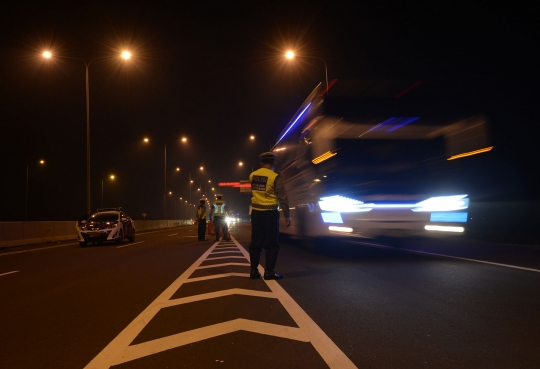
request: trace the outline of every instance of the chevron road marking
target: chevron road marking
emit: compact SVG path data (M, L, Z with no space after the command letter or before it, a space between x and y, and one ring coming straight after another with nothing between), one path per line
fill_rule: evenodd
M204 269L220 267L225 266L231 265L246 266L250 266L250 264L248 263L237 263L232 262L228 263L225 263L208 265L199 267L198 269Z
M227 259L245 259L245 257L243 256L221 256L223 257L207 258L206 261L212 260Z
M232 265L250 266L250 263L238 263L232 262L220 264L200 266L204 261L213 260L207 256L221 252L215 250L220 242L216 242L196 261L169 286L88 364L84 369L100 369L107 368L178 347L238 331L245 331L304 342L310 342L328 365L332 369L342 369L357 368L350 360L285 291L275 280L264 281L272 292L235 288L174 299L171 298L183 284L233 276L238 277L249 277L249 273L225 273L193 278L189 277L197 270ZM295 322L299 328L240 318L168 336L137 344L130 345L161 309L178 305L222 297L231 295L242 295L278 299ZM234 238L231 242L247 260L249 260L249 254ZM263 269L259 264L259 270L264 273Z

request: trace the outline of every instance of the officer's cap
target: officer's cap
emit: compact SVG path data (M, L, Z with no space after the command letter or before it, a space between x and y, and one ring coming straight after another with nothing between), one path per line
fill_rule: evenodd
M206 200L206 198L202 198L201 197L200 202L205 202Z
M222 197L224 195L220 194L217 194L214 196L218 197Z
M259 155L259 159L262 161L277 160L277 154L276 154L273 152L265 152Z

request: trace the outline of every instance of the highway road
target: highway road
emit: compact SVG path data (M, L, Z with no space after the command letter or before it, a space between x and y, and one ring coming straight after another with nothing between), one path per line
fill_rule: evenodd
M293 241L283 241L276 271L286 276L280 281L249 280L248 249L251 225L241 223L231 226L232 242L197 242L195 226L169 229L138 234L136 241L81 248L76 242L30 246L0 250L0 368L302 368L540 368L540 249L492 244L461 239L352 240L344 243L328 243L315 250L305 250Z

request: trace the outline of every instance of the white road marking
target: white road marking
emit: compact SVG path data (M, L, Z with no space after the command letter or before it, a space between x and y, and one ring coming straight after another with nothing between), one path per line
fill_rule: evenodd
M397 250L411 253L420 254L449 258L468 261L499 266L510 268L530 271L535 272L540 272L540 270L531 268L521 267L513 265L498 263L475 259L466 258L448 255L433 253L426 252L417 250L406 249L393 247L389 246L375 244L360 242L354 242L354 241L350 243L357 243L375 247L380 248Z
M0 273L0 277L3 276L19 272L20 271L10 271L12 272L8 272L1 274Z
M116 248L120 248L127 247L137 244L139 244L144 242L146 241L138 241L140 242L136 242L127 244L121 246L117 246Z
M197 236L179 236L182 237L186 237L190 238L199 237Z
M229 262L231 263L226 263L207 265L198 267L197 269L206 269L219 267L231 265L242 266L250 266L250 264L248 263L239 263Z
M168 307L175 306L187 303L201 301L213 298L235 295L241 295L261 297L272 298L276 298L272 292L245 289L237 288L232 289L224 290L208 293L170 300L162 307Z
M241 251L240 250L236 251L228 250L230 251L215 251L210 254L214 255L218 254L235 253L241 253Z
M176 233L168 235L169 237L172 236L176 235L179 233Z
M68 243L70 244L65 244L53 246L38 248L26 250L15 251L13 252L1 253L0 256L10 255L29 252L36 251L38 251L55 248L64 247L73 245L77 245L79 243Z
M310 342L325 361L333 369L357 368L347 357L285 291L275 280L264 281L272 292L238 289L232 289L171 300L172 297L183 284L212 279L234 276L249 277L249 273L226 273L195 278L189 278L198 269L210 268L225 265L251 265L247 263L229 263L207 266L200 266L215 249L218 243L214 244L167 288L116 337L87 365L84 369L96 369L106 368L167 350L241 330L305 342ZM133 345L131 343L162 308L213 298L217 298L234 294L241 294L269 298L277 298L300 328L244 319L237 319L212 325ZM233 238L235 244L248 262L250 254ZM259 270L263 273L263 269L259 264Z
M111 366L120 364L178 347L186 345L241 330L261 334L268 335L305 342L309 342L308 338L300 328L292 327L287 327L263 322L258 322L242 319L233 320L204 327L161 338L127 347L111 362Z
M207 258L206 261L212 260L227 259L235 259L233 258L245 259L245 257L243 256L220 256L222 257Z

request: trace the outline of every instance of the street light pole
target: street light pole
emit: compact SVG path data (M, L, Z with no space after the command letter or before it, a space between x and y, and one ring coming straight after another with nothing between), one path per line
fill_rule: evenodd
M87 158L86 162L87 166L87 212L89 215L91 212L91 178L90 167L91 163L90 158L90 118L89 95L89 65L94 61L100 59L104 59L107 57L101 57L95 58L87 62L86 60L74 57L61 56L62 58L73 59L81 61L85 64L86 100L86 118L87 122L86 126L87 142ZM121 57L125 60L129 60L132 54L128 51L122 51ZM53 56L50 51L46 51L42 53L44 58L49 59Z
M91 192L90 187L91 189L90 161L90 119L89 96L89 64L92 62L87 63L83 59L86 69L86 106L87 126L87 130L86 128L87 134L87 214L91 214Z
M167 220L167 212L166 195L167 191L166 180L166 143L164 143L164 193L163 197L164 205L164 220Z
M326 89L326 93L327 97L329 93L328 74L328 69L325 60L320 57L312 56L301 56L301 58L306 58L317 59L321 60L324 64L325 68L325 73ZM285 55L286 58L290 60L295 58L295 53L292 51L287 51Z

